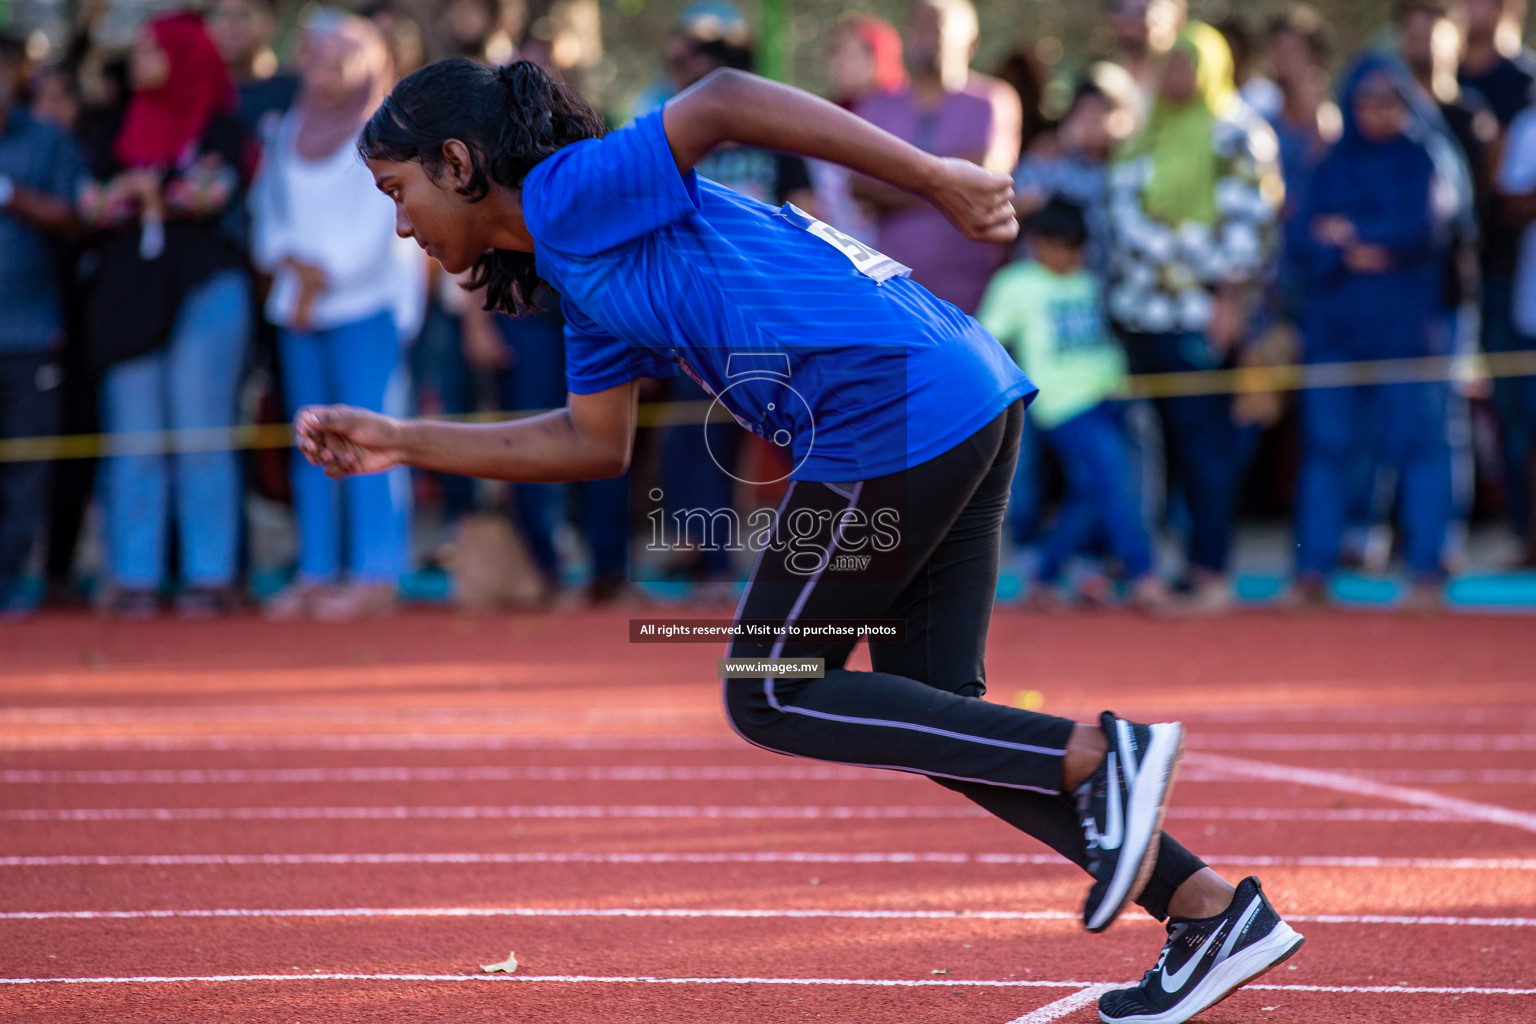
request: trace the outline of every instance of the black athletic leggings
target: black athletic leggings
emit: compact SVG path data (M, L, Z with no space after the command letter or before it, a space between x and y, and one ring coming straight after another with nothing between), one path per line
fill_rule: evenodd
M870 643L871 673L843 668L856 640L736 639L728 652L731 657L823 658L827 673L820 679L737 678L724 681L727 716L745 740L769 750L838 763L889 768L927 775L1085 867L1089 858L1073 800L1061 793L1062 762L1073 721L985 701L984 650L997 581L1001 530L1023 422L1024 404L1017 401L984 428L941 456L903 472L854 483L792 482L775 519L775 544L765 546L737 610L737 620L792 624L818 620L905 619L904 641ZM1153 876L1137 903L1162 920L1175 889L1205 864L1165 834Z

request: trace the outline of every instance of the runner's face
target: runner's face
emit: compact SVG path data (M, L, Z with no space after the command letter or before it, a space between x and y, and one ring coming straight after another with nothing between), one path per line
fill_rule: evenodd
M473 216L477 207L456 191L455 167L445 167L439 181L434 181L418 161L397 162L371 158L368 162L378 189L395 202L397 235L414 238L427 254L441 263L446 271L457 274L468 270L491 246L484 232L485 218Z

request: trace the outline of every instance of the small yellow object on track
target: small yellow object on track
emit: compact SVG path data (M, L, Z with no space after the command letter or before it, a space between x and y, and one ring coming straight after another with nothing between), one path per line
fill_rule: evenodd
M488 973L497 972L511 973L515 971L517 967L517 963L514 952L509 952L508 958L504 962L486 965L481 965L482 970Z

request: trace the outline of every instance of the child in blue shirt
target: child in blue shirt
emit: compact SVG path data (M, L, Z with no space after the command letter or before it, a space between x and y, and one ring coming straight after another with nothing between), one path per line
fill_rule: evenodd
M980 324L907 279L905 267L791 206L765 206L697 176L692 167L722 142L770 148L839 163L926 198L972 238L1003 244L1016 234L1009 180L963 160L934 158L821 99L741 72L716 72L630 127L609 134L581 98L528 61L495 70L457 59L432 65L402 80L362 132L360 147L380 188L397 202L397 227L454 273L469 270L491 307L520 312L541 280L559 291L566 322L568 406L552 413L491 426L399 421L348 407L307 408L295 420L302 452L334 475L379 471L399 463L528 483L614 476L627 468L637 422L637 379L682 371L706 387L743 426L786 449L794 468L781 507L752 533L759 559L737 609L737 623L768 624L766 636L744 629L727 651L759 671L763 661L821 659L823 676L728 674L724 681L727 719L746 741L776 752L928 775L1051 846L1091 874L1083 924L1102 931L1130 901L1195 928L1231 931L1219 955L1180 966L1188 950L1164 949L1180 980L1172 991L1146 983L1105 995L1104 1018L1183 1021L1295 951L1302 939L1276 916L1253 879L1232 887L1160 829L1183 739L1179 723L1140 725L1105 712L1091 725L985 701L984 647L996 584L1000 529L1030 382ZM906 635L869 644L873 672L845 668L857 636L805 633L811 623L901 620Z

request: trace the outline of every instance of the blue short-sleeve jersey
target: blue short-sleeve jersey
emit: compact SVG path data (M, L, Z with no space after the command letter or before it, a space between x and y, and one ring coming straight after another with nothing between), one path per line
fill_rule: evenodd
M835 482L868 479L916 466L952 448L1035 388L995 339L973 319L900 274L892 261L789 206L777 210L676 167L658 110L627 128L565 147L538 164L524 179L522 204L540 275L560 292L567 321L567 383L571 392L583 395L680 368L708 389L743 426L789 450L797 479Z

